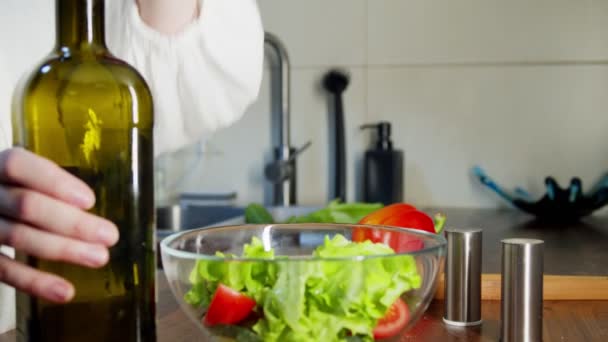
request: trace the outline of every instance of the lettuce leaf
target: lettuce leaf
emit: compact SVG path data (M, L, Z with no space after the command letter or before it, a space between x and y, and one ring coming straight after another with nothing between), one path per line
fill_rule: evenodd
M274 223L274 219L265 207L260 204L254 203L249 204L245 210L245 222L249 224L270 224Z
M271 342L328 341L345 341L351 336L357 336L363 341L373 341L373 330L379 319L385 315L391 305L405 292L422 286L414 257L407 255L397 255L359 260L357 256L391 255L395 252L386 245L368 241L360 243L351 242L342 235L337 235L332 238L326 237L324 243L313 252L314 260L278 260L272 250L265 250L261 241L255 237L243 250L243 257L276 259L272 262L218 261L198 261L190 276L192 287L185 297L187 302L198 307L205 307L218 284L222 283L255 299L262 316L252 329L265 341ZM343 258L336 261L330 258Z
M358 222L367 215L383 207L383 204L365 203L342 203L338 200L334 200L326 207L311 213L307 215L289 218L286 223L331 223L354 224Z
M258 302L262 299L264 289L276 282L277 276L277 265L274 263L254 261L234 261L198 260L190 275L189 280L193 286L191 290L185 295L184 299L191 305L203 307L208 306L210 299L210 293L214 293L219 283L221 283L237 291L243 292ZM265 249L260 239L253 237L251 244L245 244L243 250L243 258L261 258L274 259L274 251ZM233 255L225 255L217 251L216 256L225 258L236 257Z

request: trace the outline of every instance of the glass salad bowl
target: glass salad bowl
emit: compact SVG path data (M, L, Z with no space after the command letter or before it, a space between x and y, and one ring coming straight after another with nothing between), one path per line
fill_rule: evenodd
M335 224L277 224L273 225L249 225L205 228L178 233L165 238L160 244L163 266L171 288L181 307L212 341L397 341L401 335L413 326L427 308L435 293L439 271L443 266L446 244L444 237L416 230L390 227Z

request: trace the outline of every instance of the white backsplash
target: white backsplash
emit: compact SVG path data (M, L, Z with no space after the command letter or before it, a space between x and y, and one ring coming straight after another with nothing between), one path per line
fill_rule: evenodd
M292 59L292 144L297 147L312 139L313 145L298 161L298 199L301 204L326 203L330 196L327 96L318 85L324 73L335 65L349 70L352 81L345 94L348 160L348 198L356 199L362 155L369 141L368 134L359 132L359 124L385 119L393 123L395 146L405 151L406 161L405 195L407 200L419 205L474 207L493 207L505 204L470 177L469 169L476 164L484 166L490 175L506 186L522 186L540 194L545 176L553 175L565 186L571 176L580 176L587 186L603 173L608 163L608 1L543 0L534 2L471 0L457 2L420 0L259 0L266 28L285 41ZM211 138L203 162L187 184L188 190L209 191L237 191L239 203L269 200L269 187L263 176L263 168L272 153L269 74L267 70L259 100L241 121Z

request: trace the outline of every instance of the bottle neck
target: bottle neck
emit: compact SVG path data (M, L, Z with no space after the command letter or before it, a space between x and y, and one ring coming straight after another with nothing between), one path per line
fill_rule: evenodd
M105 0L56 0L56 49L62 51L69 50L106 50L105 35Z
M376 145L376 149L379 150L385 151L389 151L393 150L393 145L391 140L387 139L386 140L382 139L380 141L379 139Z

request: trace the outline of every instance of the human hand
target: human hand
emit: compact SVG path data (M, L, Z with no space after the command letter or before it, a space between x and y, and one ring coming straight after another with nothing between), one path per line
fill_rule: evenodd
M98 269L109 261L108 247L117 243L119 236L118 230L113 223L84 211L94 206L95 196L91 189L84 183L50 161L20 148L13 148L0 152L0 245L10 246L29 255L48 260L64 262ZM0 253L0 281L13 286L17 289L50 301L62 303L72 299L75 291L73 285L66 280L54 275L37 270Z

